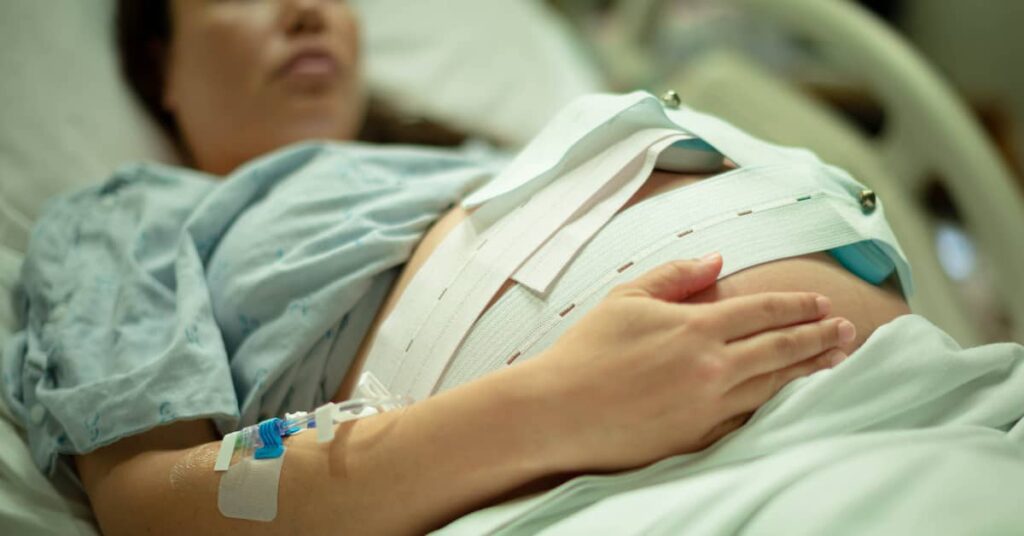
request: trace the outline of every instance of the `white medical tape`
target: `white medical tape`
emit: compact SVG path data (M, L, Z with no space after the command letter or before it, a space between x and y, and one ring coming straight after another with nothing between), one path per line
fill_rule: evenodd
M268 522L276 518L279 482L281 470L287 449L278 458L260 459L244 457L221 476L218 492L218 510L226 517Z
M454 351L490 299L521 264L566 223L579 208L594 199L606 184L616 179L635 159L644 157L648 148L664 139L676 137L679 132L665 129L646 129L635 133L571 171L534 196L529 201L482 235L477 244L465 244L456 233L455 238L463 248L459 257L468 258L433 306L416 311L406 321L405 328L386 332L383 326L378 339L398 339L390 344L391 349L404 347L400 364L389 380L374 366L373 361L386 355L377 345L371 350L367 367L383 381L392 392L406 394L415 399L423 399L430 395ZM429 276L422 278L414 277L405 293L436 295L438 284L428 274L442 274L431 263L435 253L419 271ZM473 222L467 219L460 226L472 226ZM410 337L409 326L416 330ZM417 338L427 344L415 344Z
M334 437L335 430L334 421L335 410L336 406L332 403L328 403L317 408L314 413L314 417L316 425L317 442L321 443L331 441Z
M340 411L336 412L334 419L336 424L367 417L378 414L377 409L367 406L361 408L356 410Z
M232 457L240 431L235 431L227 434L223 437L220 446L216 460L214 470L220 472L229 470Z
M564 226L536 252L515 273L511 279L539 294L545 294L553 282L583 245L599 231L643 185L653 170L659 154L684 136L673 136L651 145L642 161L637 161L635 171L621 174L618 178L624 179L611 181L605 186L611 193L607 195L599 195L591 202L578 209L575 219Z

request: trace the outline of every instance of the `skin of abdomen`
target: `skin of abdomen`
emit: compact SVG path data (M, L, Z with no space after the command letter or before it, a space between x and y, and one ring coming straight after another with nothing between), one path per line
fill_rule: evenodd
M844 268L826 252L821 252L764 263L737 272L719 280L717 284L687 299L686 303L703 303L763 292L786 291L812 291L828 296L832 302L831 316L841 316L853 322L857 329L857 337L842 349L849 354L856 350L878 327L899 316L911 312L893 280L878 287L866 282ZM382 321L393 308L414 274L425 262L448 233L467 216L466 211L457 205L434 224L419 244L394 285L362 343L353 364L334 397L335 401L348 399L369 349ZM655 171L636 194L624 205L620 212L646 199L674 189L683 187L707 177L703 175L691 175ZM515 283L509 279L485 308L484 312Z

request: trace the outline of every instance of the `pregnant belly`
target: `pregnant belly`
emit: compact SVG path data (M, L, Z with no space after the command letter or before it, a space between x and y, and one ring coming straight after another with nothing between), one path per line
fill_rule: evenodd
M716 285L689 298L688 302L701 303L768 291L813 291L827 296L833 301L832 315L845 317L857 326L857 337L844 350L852 353L878 327L896 317L910 312L894 283L876 286L864 281L848 271L826 253L822 252L769 262L740 271L720 280ZM456 207L443 216L424 237L400 275L376 317L334 399L343 400L348 398L383 319L392 310L412 277L451 230L467 216L461 207ZM655 171L643 186L623 208L623 210L643 200L676 188L685 186L706 177ZM488 308L515 283L509 279L487 306Z

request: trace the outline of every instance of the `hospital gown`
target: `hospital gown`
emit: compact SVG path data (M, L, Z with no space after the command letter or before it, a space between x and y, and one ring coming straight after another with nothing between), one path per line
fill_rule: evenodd
M3 350L3 395L26 427L35 463L51 475L61 455L83 453L172 421L211 418L222 433L289 411L308 410L332 398L399 270L429 226L454 203L492 175L501 159L485 151L451 151L406 147L391 148L358 144L308 143L290 147L254 161L222 181L191 170L152 164L127 165L104 184L54 201L34 228L15 299L25 325Z

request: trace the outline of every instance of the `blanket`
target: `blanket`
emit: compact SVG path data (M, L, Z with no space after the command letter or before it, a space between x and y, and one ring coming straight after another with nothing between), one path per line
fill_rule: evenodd
M756 412L746 425L705 450L664 459L643 468L615 474L580 476L551 490L470 513L433 533L443 535L474 534L896 534L1024 534L1024 347L1009 342L965 349L921 316L907 314L878 329L859 350L839 366L790 383Z

